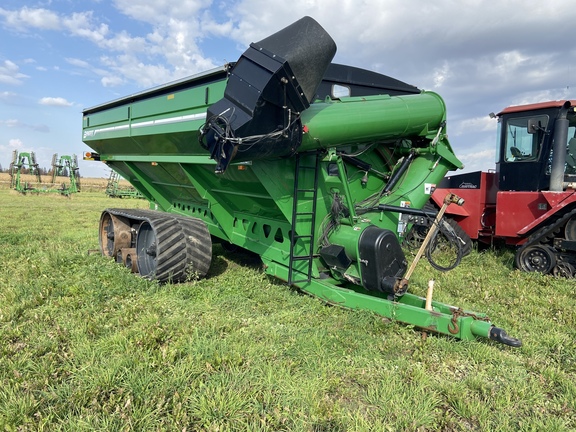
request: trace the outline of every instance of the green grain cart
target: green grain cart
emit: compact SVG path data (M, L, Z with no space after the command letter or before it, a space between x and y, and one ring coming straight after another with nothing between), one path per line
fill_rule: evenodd
M90 108L83 111L83 141L94 150L90 157L100 159L126 179L150 201L150 210L108 209L102 213L99 232L102 253L124 263L144 277L161 281L183 281L191 275L205 276L209 269L214 241L229 247L243 248L260 255L268 273L330 303L346 307L365 309L421 328L466 339L482 336L516 347L521 343L490 323L485 316L433 301L427 309L423 298L407 293L407 263L399 241L429 198L431 192L448 171L462 167L447 141L445 104L439 95L370 71L331 63L336 50L334 41L315 20L306 17L261 41L251 44L236 63Z

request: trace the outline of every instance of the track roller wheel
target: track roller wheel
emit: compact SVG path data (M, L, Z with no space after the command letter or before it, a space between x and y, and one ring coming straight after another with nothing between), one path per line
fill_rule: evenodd
M554 252L550 247L543 245L534 245L522 249L515 255L515 266L521 270L528 272L536 271L545 274L550 273L556 265L556 258Z
M144 221L140 224L136 240L137 267L141 276L161 282L171 281L180 282L192 277L204 277L210 267L212 250L210 234L204 222L197 219L187 219L167 216L159 219Z
M116 258L117 253L120 249L130 247L132 238L131 233L131 228L128 219L118 216L112 214L105 210L101 215L99 227L99 236L100 248L102 255Z
M565 238L568 240L576 240L576 215L575 215L570 218L566 224L565 229Z
M556 266L553 268L553 272L554 276L559 277L568 278L572 278L576 275L576 270L572 264L565 262L558 262Z

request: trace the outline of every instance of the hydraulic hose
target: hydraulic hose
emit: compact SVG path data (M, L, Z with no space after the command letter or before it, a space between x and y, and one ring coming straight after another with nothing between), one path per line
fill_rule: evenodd
M453 269L459 265L463 256L462 245L456 234L450 225L443 220L441 220L439 224L438 229L433 235L425 251L425 255L432 267L441 271L448 271ZM447 239L450 245L454 245L456 248L455 260L447 266L440 265L433 259L432 254L438 245L437 240L440 233Z

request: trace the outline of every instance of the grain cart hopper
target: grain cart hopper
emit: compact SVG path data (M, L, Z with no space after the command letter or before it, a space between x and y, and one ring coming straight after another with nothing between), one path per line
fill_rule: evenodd
M408 265L399 242L407 223L401 208L420 209L429 199L431 188L443 178L447 171L461 166L448 143L445 130L446 108L440 97L388 77L357 68L330 64L337 47L329 35L313 19L306 17L262 41L251 44L236 63L88 109L83 112L83 141L94 150L88 157L101 160L131 182L151 203L151 210L107 209L102 214L99 228L101 251L139 272L141 276L162 281L181 281L191 273L202 276L209 271L213 241L242 248L259 254L268 273L330 303L346 307L366 309L418 327L466 339L482 336L517 347L521 343L490 323L485 316L436 302L427 311L424 299L408 293L404 276Z

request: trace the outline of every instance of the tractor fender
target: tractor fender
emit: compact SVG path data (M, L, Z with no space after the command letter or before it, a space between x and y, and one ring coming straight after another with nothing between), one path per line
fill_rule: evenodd
M548 219L560 211L569 208L575 207L576 199L576 193L569 194L566 198L559 201L553 199L553 197L558 195L558 192L542 192L551 206L550 210L543 214L525 227L518 231L518 236L523 236L532 231L541 225L546 223ZM548 194L552 194L549 198Z

